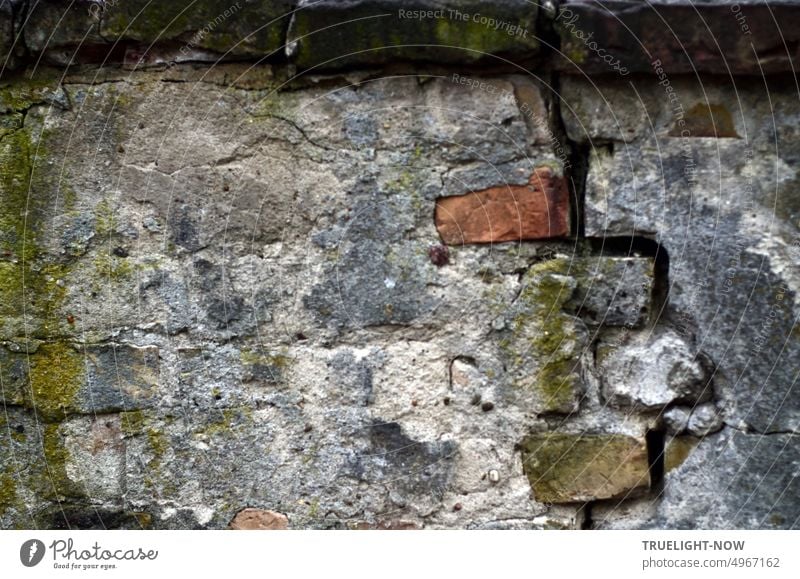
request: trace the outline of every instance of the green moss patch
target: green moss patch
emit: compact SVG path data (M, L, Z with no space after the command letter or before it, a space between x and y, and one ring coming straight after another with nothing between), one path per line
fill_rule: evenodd
M31 393L30 404L43 418L51 420L61 420L76 407L75 397L83 383L85 372L83 357L72 345L66 342L57 342L41 345L36 353L30 357L30 371L29 376Z
M580 387L579 367L580 337L578 330L579 321L563 311L563 306L571 297L575 288L575 280L565 275L569 265L561 260L552 260L534 265L526 274L523 280L523 288L517 301L511 324L511 334L501 342L501 347L510 359L512 372L518 375L516 382L517 386L535 389L541 396L544 412L566 413L574 411ZM528 375L524 375L524 368L538 368ZM532 366L527 363L529 359L533 361Z
M44 464L33 473L30 482L31 487L46 499L61 500L66 497L76 498L83 497L85 493L79 484L68 477L67 466L69 459L69 453L66 447L64 435L61 424L43 424L42 429L42 443Z

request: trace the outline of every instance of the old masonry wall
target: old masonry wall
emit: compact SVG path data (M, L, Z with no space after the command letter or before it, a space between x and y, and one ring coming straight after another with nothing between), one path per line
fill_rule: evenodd
M800 39L799 2L615 1L352 0L24 2L0 3L0 372L0 528L797 528L800 523L800 398L797 394L800 191L800 88L793 73Z

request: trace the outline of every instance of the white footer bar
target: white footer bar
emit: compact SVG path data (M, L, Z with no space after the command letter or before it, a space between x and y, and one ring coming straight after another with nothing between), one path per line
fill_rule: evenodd
M471 577L485 578L558 576L563 577L663 577L670 576L714 578L749 577L779 578L800 576L799 531L465 531L0 531L0 567L3 577L74 577L91 576L140 579L148 573L160 578L171 572L183 577L192 572L202 577L224 577L243 572L262 577L322 577L340 573L348 578Z

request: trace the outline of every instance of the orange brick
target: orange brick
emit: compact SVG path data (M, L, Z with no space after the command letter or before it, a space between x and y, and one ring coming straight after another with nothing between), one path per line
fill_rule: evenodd
M569 196L565 178L556 176L550 168L540 167L533 172L527 185L502 185L458 196L443 197L437 200L435 215L436 227L443 241L450 245L542 239L567 236L569 232Z

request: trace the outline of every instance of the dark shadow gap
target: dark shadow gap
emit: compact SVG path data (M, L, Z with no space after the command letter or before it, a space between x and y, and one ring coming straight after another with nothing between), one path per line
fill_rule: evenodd
M660 494L663 487L663 483L665 468L665 432L662 430L648 430L646 434L646 441L648 457L648 466L650 478L650 488Z

